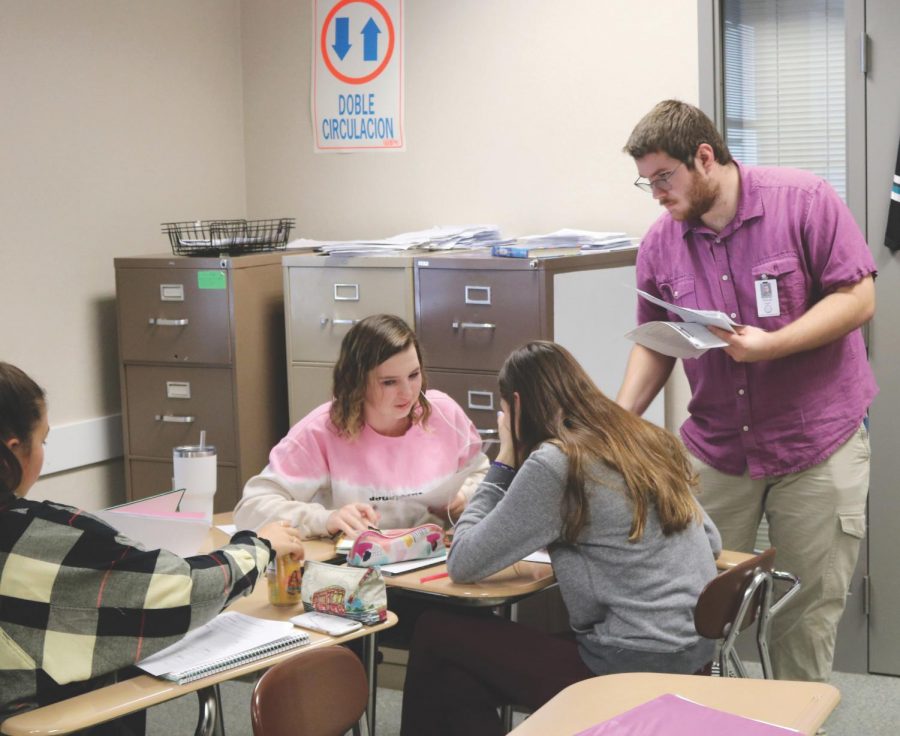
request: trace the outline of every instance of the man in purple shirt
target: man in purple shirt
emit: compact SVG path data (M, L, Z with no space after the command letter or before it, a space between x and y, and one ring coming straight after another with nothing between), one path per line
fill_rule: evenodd
M635 128L624 150L634 158L640 176L634 184L651 193L666 210L645 235L637 256L637 287L676 306L723 311L739 326L734 333L710 328L729 345L683 362L692 395L681 436L694 459L700 479L698 497L721 532L724 548L752 551L761 515L765 512L780 568L796 574L802 582L800 594L772 623L772 658L777 678L826 681L831 671L836 631L864 532L869 470L869 444L864 419L877 390L859 327L873 316L875 263L846 205L824 180L799 170L743 166L734 161L713 123L696 107L672 100L659 103ZM641 414L664 385L676 359L635 344L617 402ZM646 300L638 299L638 322L680 319Z

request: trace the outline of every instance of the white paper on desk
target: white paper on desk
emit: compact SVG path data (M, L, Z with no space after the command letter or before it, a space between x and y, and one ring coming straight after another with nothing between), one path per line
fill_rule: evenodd
M402 574L410 571L432 566L446 561L447 557L447 551L442 554L432 557L422 559L402 561L403 562L392 563L380 566L382 574L390 576Z
M540 563L551 564L551 559L549 553L545 548L534 552L524 557L522 561L527 561Z
M627 333L625 337L643 346L662 354L682 359L697 358L711 348L724 347L728 344L716 336L702 324L686 322L670 322L655 321L645 323Z
M224 612L206 624L190 632L178 642L140 661L137 666L152 675L157 676L194 669L210 662L228 658L267 644L294 633L295 629L291 621L276 621L258 618L235 612Z

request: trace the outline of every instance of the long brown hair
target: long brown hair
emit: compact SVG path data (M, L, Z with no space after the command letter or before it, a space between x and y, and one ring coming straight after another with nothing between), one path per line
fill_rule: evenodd
M358 322L349 330L342 341L340 354L333 370L333 399L330 410L331 421L340 434L348 438L354 438L362 429L364 421L364 408L369 372L398 353L414 346L420 365L422 380L421 393L411 409L410 418L413 423L420 422L425 425L431 412L430 404L425 396L427 384L420 347L414 332L402 318L392 315L380 314L367 317Z
M25 453L30 453L32 436L43 415L46 404L44 391L33 380L17 367L5 362L0 362L0 497L13 493L20 485L22 478L22 467L18 458L6 444L9 440L18 439Z
M500 394L509 406L516 460L519 466L542 442L548 441L558 446L568 457L568 473L562 508L562 539L574 544L588 519L589 507L585 486L592 461L601 461L624 476L626 493L634 510L628 541L640 541L645 528L648 508L655 505L664 535L680 531L702 516L692 493L697 480L685 450L674 435L627 411L605 396L566 349L552 342L534 341L515 350L506 360L499 374ZM519 395L519 409L517 417L514 393Z

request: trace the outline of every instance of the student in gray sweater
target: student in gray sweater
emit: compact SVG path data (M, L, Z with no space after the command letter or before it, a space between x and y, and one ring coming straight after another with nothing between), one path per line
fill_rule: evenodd
M573 637L557 637L496 617L479 617L436 609L419 618L411 647L403 701L402 734L502 734L497 707L511 702L536 709L566 686L593 675L633 671L693 673L712 660L714 642L700 638L693 626L693 610L702 587L716 575L714 559L722 549L719 533L693 497L694 473L678 438L612 403L595 385L568 351L552 342L534 341L515 351L506 360L499 377L502 410L498 415L500 446L498 457L458 522L448 563L451 578L458 583L478 581L546 546L568 611Z

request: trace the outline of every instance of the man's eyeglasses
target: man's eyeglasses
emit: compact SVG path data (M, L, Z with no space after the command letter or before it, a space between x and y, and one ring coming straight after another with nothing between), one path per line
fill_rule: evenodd
M654 179L650 180L640 177L633 182L635 186L645 192L652 193L654 188L662 192L668 192L672 186L670 182L671 178L683 163L682 161L673 169L660 175Z

